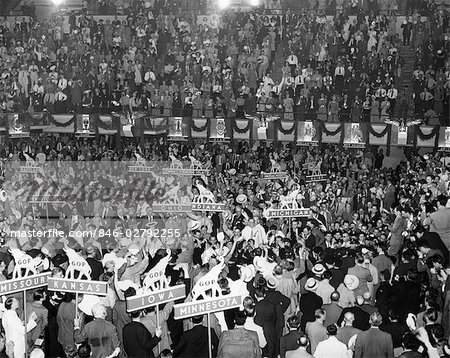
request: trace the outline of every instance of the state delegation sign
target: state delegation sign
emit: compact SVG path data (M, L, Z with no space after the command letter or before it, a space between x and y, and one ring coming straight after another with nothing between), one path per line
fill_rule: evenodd
M27 290L33 289L45 286L47 286L49 278L51 274L50 272L45 272L47 273L38 274L16 279L4 281L0 282L0 295L6 295Z
M283 218L304 217L309 217L310 209L308 208L302 208L300 209L268 209L266 212L266 217L270 219L271 218Z
M185 284L179 285L153 292L148 292L140 295L129 297L127 299L127 311L131 312L165 303L186 297L185 290Z
M228 309L237 308L242 305L242 296L225 296L221 297L212 298L191 302L174 305L174 319L183 319L199 315L223 311Z
M50 277L48 280L48 289L54 291L69 292L87 294L103 296L107 295L108 284L107 282L70 279Z

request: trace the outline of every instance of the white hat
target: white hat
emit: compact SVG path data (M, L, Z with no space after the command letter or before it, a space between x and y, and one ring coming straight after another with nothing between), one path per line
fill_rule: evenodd
M273 289L277 288L278 284L279 283L277 278L273 276L269 276L267 279L267 287Z
M314 266L312 270L312 271L315 275L319 275L319 276L323 274L326 270L325 267L321 264L319 263L315 265Z
M240 204L246 203L247 201L247 196L244 194L239 194L236 198L236 202Z
M308 291L315 291L317 289L318 285L318 281L314 278L309 278L306 282L304 288Z
M240 275L241 279L245 282L249 282L255 276L256 272L255 266L253 265L247 265L245 266L241 266L240 269Z
M197 221L193 220L189 222L188 227L188 231L192 231L196 230L200 228L200 223Z
M119 281L117 282L117 286L121 291L125 291L129 288L132 287L136 289L140 288L132 281L130 280L122 280L124 281Z
M236 173L236 169L232 168L229 170L228 169L228 173L231 175L235 175Z
M359 285L359 278L354 275L346 275L344 279L344 283L346 287L350 290L355 290Z

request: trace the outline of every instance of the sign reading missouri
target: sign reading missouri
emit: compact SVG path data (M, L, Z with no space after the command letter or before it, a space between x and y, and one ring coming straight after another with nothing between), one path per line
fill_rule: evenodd
M28 290L48 285L48 281L51 274L50 271L46 273L38 274L16 279L4 281L0 282L0 295L6 295L21 291Z
M183 285L179 285L153 292L148 292L143 294L130 297L127 298L127 311L130 312L154 306L186 297L186 291L184 283Z
M72 279L50 277L48 280L48 289L53 291L70 292L78 293L107 296L108 283L99 281L92 281Z
M308 208L301 208L299 209L267 209L266 214L267 218L280 218L299 217L309 217L310 209Z
M242 296L222 296L224 297L208 298L208 299L191 302L180 304L174 306L174 319L182 319L194 316L217 312L233 308L239 308L242 304Z

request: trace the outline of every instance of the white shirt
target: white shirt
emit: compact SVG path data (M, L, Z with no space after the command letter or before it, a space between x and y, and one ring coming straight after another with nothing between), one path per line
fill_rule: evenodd
M335 336L331 336L325 340L318 343L317 347L314 353L314 358L348 358L348 354L346 345L338 340Z
M287 61L289 65L298 65L298 59L296 55L290 55L289 57L288 55Z
M263 328L260 326L254 323L254 317L247 317L244 327L245 329L256 332L258 336L260 347L260 348L264 348L265 347L267 343L266 339L264 335Z

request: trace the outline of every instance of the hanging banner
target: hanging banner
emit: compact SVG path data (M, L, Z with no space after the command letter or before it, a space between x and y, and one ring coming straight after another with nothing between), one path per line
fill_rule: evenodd
M208 135L208 125L209 127L211 121L209 119L205 118L192 118L191 133L192 138L197 139L206 139Z
M29 119L24 115L20 115L16 113L13 114L8 116L8 132L10 137L13 138L20 138L29 137L30 135L30 127L27 119Z
M98 130L99 134L104 135L112 135L117 133L118 128L114 127L113 118L112 116L101 115L96 118L96 122L95 124L98 128ZM91 115L91 117L95 118L95 116Z
M174 140L182 140L187 138L187 129L182 117L170 117L168 122L169 130L169 134L168 132L169 139Z
M340 130L337 134L331 136L325 133L327 132L323 131L322 136L322 142L325 143L339 143L340 141L341 134ZM339 128L341 124L337 123L324 123L325 128L329 131L335 131Z
M250 136L252 127L256 121L254 121L250 119L235 119L234 122L233 133L233 137L234 139L247 140L251 139ZM259 123L255 125L259 126Z
M365 147L365 144L362 131L359 123L345 123L344 126L345 133L344 136L344 146L346 147L361 148Z
M372 130L369 129L369 143L372 145L387 145L388 132L384 136L380 137L373 134L372 135L372 131L374 132L378 134L381 134L386 129L387 125L383 124L371 124L373 125L368 124L371 126Z
M417 146L420 147L435 147L436 137L436 135L440 136L438 135L440 134L433 135L431 137L426 139L420 137L422 136L418 134L417 137ZM429 136L435 131L435 127L431 126L417 126L416 130L421 132L424 136ZM400 141L400 137L403 133L401 131L402 127L399 127L399 145L405 145L407 144L406 139L406 133L407 127L404 127L405 131L405 140L401 142Z
M213 141L223 142L228 141L230 140L229 125L227 128L226 121L224 118L211 118L210 139Z
M304 122L299 122L298 124L297 137L297 145L306 146L314 145L318 145L318 142L315 137L316 137L317 132L312 121L306 121Z
M91 137L95 136L95 124L93 119L92 121L89 114L83 114L81 115L77 115L76 118L76 135L79 137Z
M277 137L279 141L286 142L293 142L295 139L295 128L296 122L292 121L280 121L278 126L277 127Z
M450 127L441 127L439 135L439 143L438 145L440 149L450 150Z

